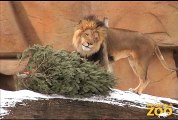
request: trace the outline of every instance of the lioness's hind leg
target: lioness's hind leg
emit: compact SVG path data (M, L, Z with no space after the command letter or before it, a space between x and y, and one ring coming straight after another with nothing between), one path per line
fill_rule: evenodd
M135 66L135 62L132 56L129 56L128 59L130 65L133 71L138 78L138 75L137 70ZM137 89L138 89L140 85L140 81L139 84L136 88L132 89L134 88L129 88L130 91L137 93Z
M139 73L138 71L139 79L141 82L142 80L141 84L138 89L138 94L141 94L145 88L146 88L150 81L147 76L148 67L150 63L152 56L151 52L150 55L148 52L147 56L141 57L143 58L137 61L137 62Z
M144 89L146 88L150 81L149 79L145 79L147 80L142 84L144 85L140 86L138 90L138 94L141 94Z
M138 60L134 59L131 55L128 59L129 60L129 64L130 64L134 72L139 79L139 85L135 88L130 90L136 93L141 94L144 89L145 89L149 82L147 80L147 72L148 64L146 63L142 63Z

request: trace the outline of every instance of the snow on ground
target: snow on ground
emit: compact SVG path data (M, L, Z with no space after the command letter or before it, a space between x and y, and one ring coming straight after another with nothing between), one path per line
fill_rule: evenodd
M5 115L9 114L10 111L6 110L7 107L15 107L15 106L17 102L21 102L26 99L31 100L47 99L58 98L67 99L84 101L99 102L110 104L112 104L122 106L127 105L136 107L146 109L146 104L150 103L153 104L157 104L161 103L161 100L167 101L169 103L173 103L178 105L178 100L171 99L169 98L158 97L145 94L139 95L136 94L129 91L124 91L113 89L112 90L109 95L105 97L103 96L96 96L88 98L72 98L66 97L59 95L46 95L34 92L29 90L11 91L1 90L0 88L0 118L1 118ZM173 113L176 109L178 112L177 108L173 108ZM22 105L26 105L24 104L22 103Z

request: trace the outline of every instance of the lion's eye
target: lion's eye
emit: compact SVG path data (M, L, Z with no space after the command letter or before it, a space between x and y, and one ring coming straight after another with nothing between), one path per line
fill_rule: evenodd
M94 39L95 44L97 41L98 43L98 39Z
M100 39L98 37L95 37L95 42L96 42Z
M87 33L85 33L85 36L89 36L89 34Z

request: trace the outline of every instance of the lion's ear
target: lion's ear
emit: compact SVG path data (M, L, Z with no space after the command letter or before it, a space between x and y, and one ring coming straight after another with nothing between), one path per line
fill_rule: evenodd
M80 24L82 21L83 20L79 20L78 24Z
M79 21L75 26L75 30L81 29L81 25L80 25L82 21L83 20L79 20Z
M109 21L107 17L104 17L103 20L104 25L108 28L109 28Z

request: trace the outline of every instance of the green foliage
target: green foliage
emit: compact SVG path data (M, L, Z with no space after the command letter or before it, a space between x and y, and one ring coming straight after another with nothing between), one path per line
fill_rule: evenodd
M109 89L113 87L115 78L114 77L111 73L109 73L104 69L97 63L87 61L87 60L82 58L75 52L69 53L63 50L54 50L51 46L47 45L47 46L34 45L34 46L25 50L22 56L22 60L28 57L30 57L29 62L26 69L33 72L29 75L25 83L23 83L26 89L29 89L34 91L43 93L48 94L60 94L68 96L76 97L77 96L84 97L94 95L105 95L111 90Z

